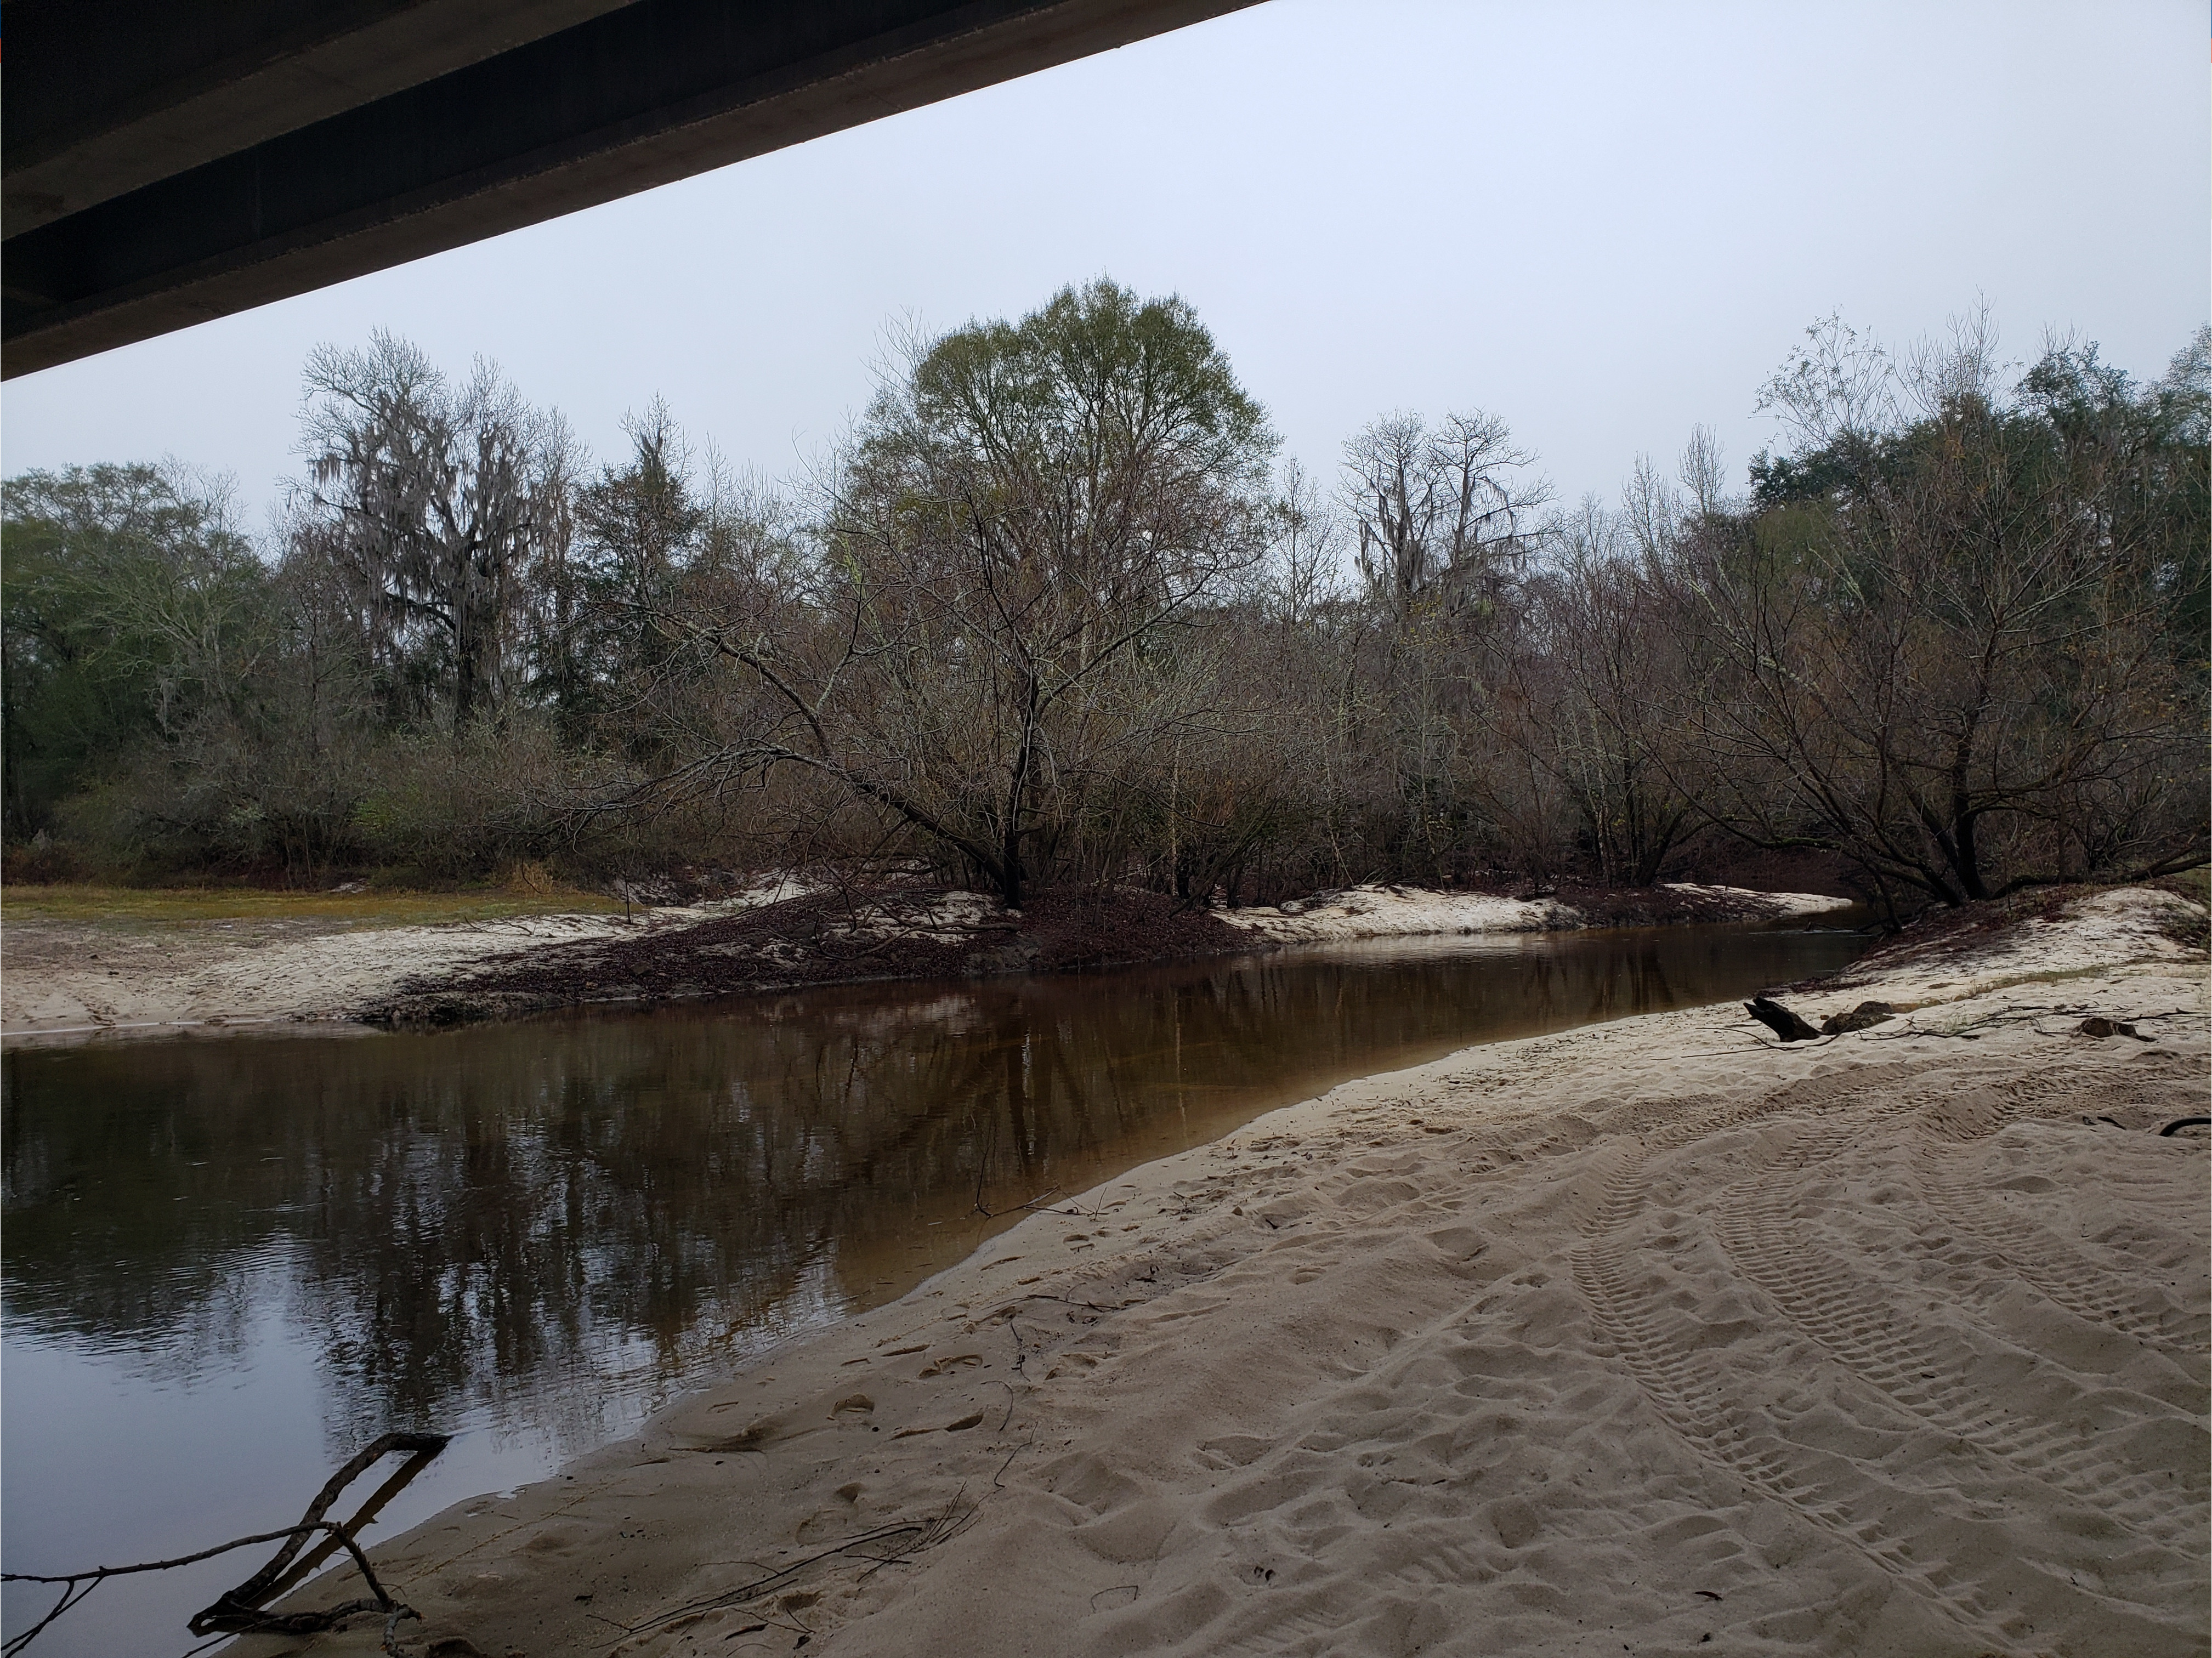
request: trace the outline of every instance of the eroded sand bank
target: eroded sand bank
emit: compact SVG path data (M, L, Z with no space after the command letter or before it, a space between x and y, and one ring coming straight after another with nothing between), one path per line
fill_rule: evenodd
M1914 959L1876 959L1796 1005L1815 1019L1869 999L1921 1005L1889 1023L1818 1044L1772 1045L1732 1006L1674 1012L1468 1051L1420 1069L1356 1082L1034 1218L915 1293L719 1384L552 1481L454 1509L376 1551L398 1591L427 1616L408 1647L488 1654L2202 1654L2207 1641L2208 1156L2203 1139L2154 1130L2205 1108L2205 959L2164 936L2182 901L2149 892L2094 898L2063 919ZM2073 1034L2089 1012L2136 1021L2143 1040ZM368 1622L315 1650L374 1650Z

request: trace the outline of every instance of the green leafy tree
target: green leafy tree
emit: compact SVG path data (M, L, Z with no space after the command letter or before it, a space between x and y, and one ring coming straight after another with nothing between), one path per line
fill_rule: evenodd
M1710 674L1688 709L1711 741L1705 797L1753 839L1843 850L1883 886L1957 904L2045 881L2140 878L2202 862L2206 833L2203 631L2204 596L2203 355L2201 340L2166 381L2142 389L2099 363L2094 350L2053 348L2011 392L2003 391L1985 324L1899 366L1831 320L1767 391L1801 441L1797 451L1754 469L1754 511L1704 521L1684 570L1703 620Z
M197 720L241 697L275 642L270 575L235 525L224 489L174 468L107 465L21 475L0 485L0 553L6 572L0 587L0 639L3 639L7 833L14 839L46 829L58 802L88 786L135 747L178 741Z
M1265 552L1269 460L1278 441L1212 337L1180 299L1146 300L1104 281L1063 291L1019 323L974 324L916 348L902 380L884 388L824 491L818 544L804 586L804 616L742 606L705 613L661 612L661 624L744 666L760 695L752 727L689 770L684 782L795 767L890 820L1015 904L1064 859L1093 799L1130 776L1176 723L1198 717L1202 677L1172 631Z

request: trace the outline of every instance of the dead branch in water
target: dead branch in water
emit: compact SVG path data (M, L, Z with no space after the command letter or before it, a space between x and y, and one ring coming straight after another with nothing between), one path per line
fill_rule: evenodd
M1035 1210L1040 1206L1047 1204L1060 1194L1060 1188L1054 1187L1022 1203L1004 1210L994 1211L986 1206L982 1200L983 1181L979 1174L975 1200L975 1210L986 1218L995 1218L1004 1215Z
M343 1618L374 1610L413 1616L411 1610L392 1601L346 1528L335 1522L318 1521L276 1531L250 1535L178 1558L117 1567L102 1566L63 1576L6 1572L0 1580L64 1585L64 1594L52 1609L37 1625L0 1646L0 1653L12 1658L63 1613L83 1601L99 1583L110 1577L179 1568L244 1547L281 1539L297 1540L319 1531L332 1533L333 1547L342 1545L352 1554L375 1598L354 1601L326 1612L295 1614L285 1619L270 1619L252 1627L273 1632L305 1633L328 1628ZM223 1634L240 1632L225 1628Z
M450 1442L443 1435L397 1433L384 1435L343 1465L325 1484L295 1526L240 1538L174 1558L117 1567L100 1566L70 1574L4 1573L0 1581L60 1584L63 1594L39 1623L0 1646L0 1658L15 1658L35 1637L108 1578L179 1568L256 1544L283 1540L283 1546L264 1569L192 1617L187 1626L194 1636L245 1633L309 1634L329 1630L351 1616L378 1611L386 1618L382 1647L396 1654L395 1632L398 1621L420 1616L410 1607L392 1600L353 1535ZM260 1608L296 1585L341 1546L351 1556L372 1595L323 1611L271 1615ZM403 1452L408 1460L343 1523L325 1520L323 1515L358 1476L383 1456ZM326 1540L293 1564L309 1537L327 1533Z

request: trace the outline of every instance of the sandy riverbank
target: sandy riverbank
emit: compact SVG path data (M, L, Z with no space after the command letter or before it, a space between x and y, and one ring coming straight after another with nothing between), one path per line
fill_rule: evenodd
M113 914L85 914L82 898L58 915L38 900L0 903L0 1039L60 1042L125 1036L248 1031L307 1023L341 1026L411 976L457 972L519 952L611 938L636 939L787 896L794 889L781 883L708 905L639 907L633 919L608 911L559 910L411 925L392 923L374 894L357 901L331 896L323 908L268 914L246 893L229 914L218 894L185 907L215 914L166 916L158 894L150 917L126 902ZM441 900L425 894L392 907L436 911Z
M1775 920L1845 907L1843 899L1685 886L1560 902L1362 886L1287 908L1109 918L1104 938L1096 922L1039 938L1040 913L1022 930L995 902L965 893L936 895L895 907L810 893L781 884L738 898L692 908L641 908L635 921L605 914L547 914L432 926L368 927L338 920L234 920L130 924L8 914L0 927L0 1039L58 1041L342 1023L396 1007L445 1019L591 1001L772 988L796 983L1046 969L1071 964L1087 950L1130 960L1293 943L1382 937L1559 930L1629 920ZM475 982L525 988L459 995L420 987ZM824 956L824 920L844 952Z
M251 920L130 925L9 916L0 926L0 1038L51 1040L258 1029L307 1023L339 1023L410 975L455 970L509 950L608 936L624 926L620 916L554 914L425 926L358 927L338 921Z
M1904 1010L1884 1025L1819 1043L1776 1046L1732 1006L1677 1011L1486 1048L1346 1086L1033 1218L915 1293L719 1384L553 1481L453 1509L377 1551L397 1589L427 1616L410 1649L493 1655L1357 1653L2198 1655L2207 1643L2208 1164L2203 1139L2156 1128L2205 1109L2206 961L2171 938L2203 914L2168 894L2099 894L2053 919L1881 955L1792 1003L1814 1019L1875 999ZM2135 1021L2143 1039L2075 1034L2087 1013ZM368 1624L313 1649L374 1651Z

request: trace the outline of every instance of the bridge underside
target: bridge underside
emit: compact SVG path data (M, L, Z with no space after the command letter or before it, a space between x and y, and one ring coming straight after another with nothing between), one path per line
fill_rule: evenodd
M0 374L21 374L418 258L1238 9L1249 0L7 0L4 103L0 111Z

